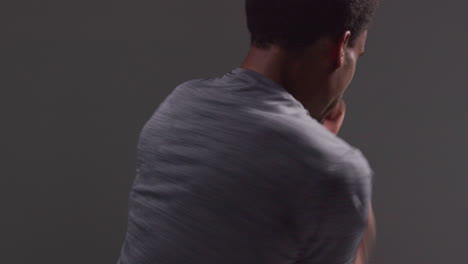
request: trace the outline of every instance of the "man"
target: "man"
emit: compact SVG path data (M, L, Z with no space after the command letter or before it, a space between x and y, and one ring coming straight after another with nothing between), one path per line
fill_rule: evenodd
M373 171L360 151L336 136L344 120L345 106L342 97L353 77L358 57L364 53L367 29L377 5L375 0L246 0L248 27L251 34L251 48L240 66L219 77L190 80L178 86L157 109L142 129L138 144L136 177L130 194L127 232L118 263L123 264L226 263L279 264L337 264L364 263L368 255L367 251L374 237L374 222L371 204Z

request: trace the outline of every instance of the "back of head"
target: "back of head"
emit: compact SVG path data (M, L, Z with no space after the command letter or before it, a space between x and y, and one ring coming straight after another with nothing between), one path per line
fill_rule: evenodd
M350 46L354 45L356 38L370 23L378 4L378 0L246 0L246 5L247 25L251 35L251 44L260 48L268 48L270 44L277 44L284 48L292 51L301 50L314 42L320 38L327 35L337 39L341 34L347 30L351 31Z

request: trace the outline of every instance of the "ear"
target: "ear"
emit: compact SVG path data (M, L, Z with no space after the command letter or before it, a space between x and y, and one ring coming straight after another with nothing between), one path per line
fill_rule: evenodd
M338 40L338 42L334 47L333 53L333 57L335 62L335 67L337 68L341 67L344 63L345 57L345 53L349 40L351 33L350 31L347 31L341 35Z

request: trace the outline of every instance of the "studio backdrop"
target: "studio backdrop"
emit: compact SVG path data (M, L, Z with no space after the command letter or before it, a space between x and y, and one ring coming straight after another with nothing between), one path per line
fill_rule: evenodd
M2 1L0 10L1 172L0 262L10 264L42 263L47 264L116 263L126 230L128 196L135 173L135 154L138 135L144 124L168 94L179 84L190 79L219 76L239 65L248 51L249 38L246 26L243 1L102 1ZM398 1L383 0L369 32L365 55L360 59L354 81L346 92L347 114L340 136L364 152L375 172L374 204L377 224L377 243L371 259L372 264L416 264L468 263L468 226L468 111L466 101L468 97L468 65L467 2L458 0Z

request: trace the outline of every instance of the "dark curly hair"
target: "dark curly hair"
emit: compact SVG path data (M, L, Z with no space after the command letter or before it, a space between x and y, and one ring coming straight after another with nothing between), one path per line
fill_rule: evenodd
M245 4L248 29L250 33L250 44L260 48L267 48L272 44L277 44L288 50L299 51L313 43L323 36L328 35L336 39L347 30L351 31L351 36L349 40L349 45L354 46L357 36L365 30L371 22L375 11L378 5L378 0L246 0Z

